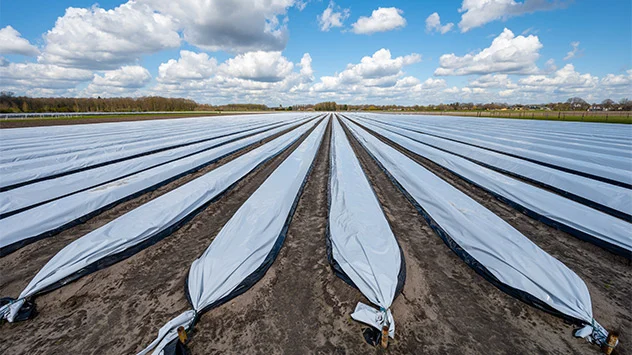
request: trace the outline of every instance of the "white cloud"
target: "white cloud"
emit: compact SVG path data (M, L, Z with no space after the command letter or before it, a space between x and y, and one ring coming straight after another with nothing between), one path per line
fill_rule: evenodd
M470 81L468 86L474 88L502 88L515 87L515 86L506 74L488 74L479 77L474 80Z
M239 55L226 61L220 68L223 72L240 79L243 79L262 82L277 82L282 80L292 72L294 64L282 56L281 52L270 52L258 51L256 52L250 52Z
M629 86L632 85L632 69L626 71L626 74L616 75L612 74L608 74L603 78L602 78L601 82L604 86L613 87L621 87L628 86L628 89L630 89Z
M201 80L209 77L217 70L217 60L214 58L209 58L208 54L204 53L197 53L185 50L180 50L180 57L178 60L172 59L165 63L161 63L158 70L159 74L157 80L161 82L174 83L187 80Z
M400 28L406 26L406 19L402 16L403 11L394 7L386 8L380 7L372 12L371 17L361 17L352 25L352 29L351 31L357 34L371 34L377 32L384 32Z
M27 40L21 37L21 34L11 26L7 26L4 28L0 29L0 54L18 54L28 56L36 56L40 53L38 49L34 46Z
M440 57L440 67L435 70L435 75L460 75L498 73L510 73L523 74L534 73L538 70L535 62L539 57L539 51L542 47L538 37L533 35L526 36L515 36L511 30L505 28L503 32L493 40L491 46L475 54L467 54L463 57L459 57L454 54L445 54Z
M454 24L452 23L448 23L444 25L441 25L440 17L437 12L436 12L427 17L425 21L426 25L426 29L429 33L435 31L444 34L448 32L453 28Z
M490 22L497 20L505 20L511 17L517 16L538 11L550 10L564 6L566 2L558 0L525 0L521 2L513 0L463 0L461 7L458 12L463 13L459 26L462 32L467 32L473 28L480 27Z
M421 55L413 54L393 58L390 51L386 49L380 49L371 56L364 56L358 64L349 64L345 70L333 76L322 76L319 82L311 86L311 92L322 97L333 95L341 99L356 100L368 99L372 97L400 96L404 93L409 94L414 91L419 91L421 85L415 77L404 77L403 67L421 61Z
M93 80L81 94L88 96L102 96L102 97L138 95L138 90L148 84L151 80L151 75L147 69L141 66L124 66L115 70L105 71L102 75L94 74Z
M544 92L546 91L550 92L553 91L561 93L570 93L586 91L595 88L599 81L597 77L588 73L582 74L576 72L573 64L569 64L549 75L532 75L521 79L517 82L521 85L521 90Z
M172 17L178 22L184 34L184 38L187 42L204 49L212 51L222 50L237 53L257 50L276 51L284 49L289 36L284 17L290 7L297 5L300 9L305 3L292 0L236 0L232 1L218 0L208 0L204 1L194 0L138 0L150 5L159 12Z
M67 8L64 16L58 18L54 27L44 35L46 43L43 54L38 60L43 62L78 68L101 69L113 69L123 64L135 61L141 54L152 53L169 48L177 48L180 44L180 39L176 25L170 17L157 13L147 5L131 1L111 10L106 10L95 6L89 9L83 8Z
M573 41L575 42L571 42L571 44L572 50L566 53L568 54L562 59L567 60L568 60L577 56L580 51L579 48L580 42L578 41Z
M92 83L96 86L131 88L140 88L147 84L151 79L151 75L147 69L141 66L124 66L116 70L107 71L102 75L95 74Z
M8 89L19 92L25 92L30 89L66 89L73 88L80 83L88 81L92 78L92 72L87 70L61 67L56 65L35 63L9 63L4 66L0 66L0 86L4 89Z
M317 17L320 27L320 31L328 31L334 27L343 27L343 22L349 17L350 13L349 9L340 9L340 7L335 5L335 4L332 0L328 6L323 12L322 14Z
M311 81L313 80L314 72L311 66L312 62L312 59L309 53L305 53L302 58L299 64L300 68L301 66L300 74L306 78L310 78L310 82Z
M250 52L232 58L221 64L217 68L210 76L203 79L166 81L158 79L158 84L147 90L147 94L158 95L180 96L194 99L200 102L211 103L248 102L270 104L303 101L309 93L309 88L313 79L314 72L311 66L312 59L308 52L304 54L299 62L295 64L289 61L278 52ZM195 72L195 65L188 69ZM213 57L208 61L216 61Z

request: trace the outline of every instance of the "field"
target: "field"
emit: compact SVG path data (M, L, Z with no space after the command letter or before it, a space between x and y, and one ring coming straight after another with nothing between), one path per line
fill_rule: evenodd
M295 113L141 120L83 125L21 128L0 130L0 206L0 297L23 295L37 304L37 315L27 320L0 323L0 354L108 353L133 355L149 345L168 321L199 304L199 318L188 330L187 346L193 354L225 353L454 354L598 354L599 347L573 335L579 314L590 313L606 330L620 333L616 354L632 354L632 282L631 249L632 125L360 113ZM341 219L348 230L359 229L355 239L369 254L382 255L382 260L367 258L367 263L399 264L406 274L403 288L396 290L390 309L397 327L386 351L368 344L362 332L370 327L349 317L359 301L377 308L365 292L348 284L333 271L329 259L342 256L346 249L334 227ZM223 287L230 282L248 288L242 295L234 291L197 293L195 259L215 267L199 288ZM388 236L362 226L375 223L392 232L400 251L361 243L363 237L384 238ZM229 259L257 261L250 269L207 257L207 248ZM350 215L335 218L337 204L347 201ZM346 148L362 169L353 170L352 157L332 163ZM394 290L398 275L372 271L387 278ZM271 248L261 256L249 251L252 245ZM352 202L366 196L378 209ZM277 247L254 243L269 236ZM271 226L264 229L243 229L249 224ZM224 227L243 214L234 229ZM241 272L249 281L230 279ZM342 267L356 285L359 279ZM363 176L371 188L361 190ZM330 243L341 250L331 255ZM254 206L249 214L242 206ZM116 242L117 250L105 250Z

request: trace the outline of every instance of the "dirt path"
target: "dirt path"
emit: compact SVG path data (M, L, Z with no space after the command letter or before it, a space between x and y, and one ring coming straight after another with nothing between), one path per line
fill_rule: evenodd
M578 239L566 233L548 226L517 211L508 205L496 199L490 194L470 184L443 168L426 159L406 150L385 138L377 136L383 141L393 146L466 194L502 218L534 242L544 250L565 264L582 278L588 286L591 296L595 318L608 329L621 331L622 345L617 349L619 354L630 354L630 341L624 339L632 339L632 268L629 262L622 257L610 253L592 244ZM515 305L510 306L503 322L514 322L528 332L526 339L538 344L548 351L559 351L566 353L596 351L596 347L588 344L583 340L572 338L573 326L564 324L562 320L536 310L515 300ZM508 302L509 296L495 290L499 294L491 304L497 306L498 301ZM454 254L454 258L465 267L464 263ZM484 337L476 340L485 345ZM509 334L514 338L516 333L512 330ZM487 282L481 277L475 275L482 282ZM473 275L473 270L467 270Z

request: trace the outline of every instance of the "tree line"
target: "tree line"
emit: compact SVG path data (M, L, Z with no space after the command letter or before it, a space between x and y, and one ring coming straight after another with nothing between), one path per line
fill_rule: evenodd
M269 110L358 111L454 111L530 110L571 111L602 110L615 111L632 111L632 100L625 98L618 101L607 99L599 103L591 104L579 97L570 98L564 102L529 105L498 103L470 103L456 102L447 104L429 105L380 105L364 104L360 105L338 104L333 101L322 102L315 104L306 104L272 108L262 104L251 104L247 103L218 105L200 104L190 99L153 96L132 98L128 97L102 98L68 98L60 97L38 98L22 96L16 96L11 92L2 91L0 95L0 113L84 112L140 112L163 111L265 111Z
M270 110L266 105L256 104L237 104L217 105L199 104L192 100L180 98L169 98L153 96L133 98L127 97L103 98L69 98L59 97L37 98L22 96L16 96L11 92L0 92L0 113L9 113L78 112L140 112L163 111L253 111Z

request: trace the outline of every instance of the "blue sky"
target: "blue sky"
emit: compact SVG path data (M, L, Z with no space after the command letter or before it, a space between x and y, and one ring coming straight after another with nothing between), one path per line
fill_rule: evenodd
M212 0L203 5L197 0L184 0L175 5L167 0L105 1L23 1L2 1L0 11L0 87L30 96L129 96L158 95L191 98L204 103L259 102L271 105L316 102L324 100L353 103L433 104L456 101L528 103L567 99L576 95L595 102L610 97L616 100L630 96L632 79L632 6L630 1L478 0L448 1L372 1Z

